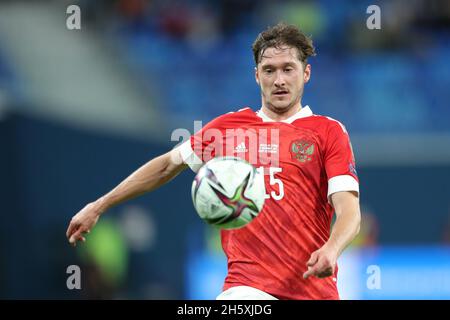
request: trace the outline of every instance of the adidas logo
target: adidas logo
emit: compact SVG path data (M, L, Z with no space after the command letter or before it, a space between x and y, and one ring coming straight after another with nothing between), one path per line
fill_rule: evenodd
M239 153L246 152L249 150L246 147L245 143L243 142L242 142L235 148L234 152L235 150L235 153Z

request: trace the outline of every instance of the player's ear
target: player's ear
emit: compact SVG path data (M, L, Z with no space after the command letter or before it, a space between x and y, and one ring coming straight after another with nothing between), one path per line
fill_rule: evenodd
M304 83L306 83L310 80L311 74L311 65L309 64L307 64L304 71Z
M259 79L259 75L257 67L255 67L255 78L258 85L260 85Z

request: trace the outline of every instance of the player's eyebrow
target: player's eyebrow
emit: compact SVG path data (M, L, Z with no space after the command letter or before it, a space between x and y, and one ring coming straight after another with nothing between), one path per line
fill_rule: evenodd
M277 68L277 65L274 64L268 63L266 64L261 64L261 68L263 69L267 69L272 68L272 69ZM279 66L283 68L290 66L291 67L295 67L295 63L291 62L286 62L278 65Z

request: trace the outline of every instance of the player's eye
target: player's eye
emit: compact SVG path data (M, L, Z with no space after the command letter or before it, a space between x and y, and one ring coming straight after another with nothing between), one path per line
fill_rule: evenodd
M288 67L283 70L286 72L290 72L294 69L292 67Z
M265 69L264 72L268 74L270 74L274 71L271 69Z

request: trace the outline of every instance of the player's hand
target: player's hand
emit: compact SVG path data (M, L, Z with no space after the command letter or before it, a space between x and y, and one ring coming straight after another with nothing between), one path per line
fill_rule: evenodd
M71 220L66 233L67 238L72 246L76 246L77 241L86 241L84 235L89 233L91 229L95 226L102 211L97 204L94 202L87 205L75 215L73 217Z
M314 276L318 278L323 278L328 277L334 274L335 269L338 256L336 251L326 245L312 253L310 258L307 264L308 270L303 274L303 278L306 279L311 276Z

